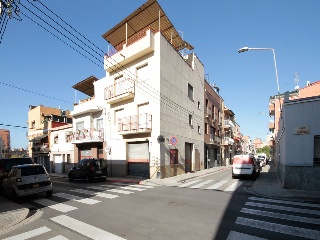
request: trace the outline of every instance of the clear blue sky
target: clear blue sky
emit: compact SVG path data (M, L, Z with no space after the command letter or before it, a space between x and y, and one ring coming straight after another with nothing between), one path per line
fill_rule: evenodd
M277 88L272 51L251 51L239 54L236 50L245 46L256 48L275 48L280 88L280 92L291 91L295 89L294 73L299 71L300 87L306 86L306 81L314 82L319 80L320 50L320 0L314 0L268 0L228 1L206 0L197 1L185 0L160 0L158 1L177 30L183 31L183 38L195 47L194 51L205 66L205 73L209 75L210 82L218 85L226 105L236 113L236 120L244 134L254 138L258 137L264 140L268 131L268 98L277 93ZM84 98L71 87L91 75L101 78L105 76L105 71L53 36L20 13L22 21L9 20L0 45L0 103L1 109L0 124L4 124L27 127L28 105L41 105L73 110L73 102ZM97 0L93 1L81 0L42 0L41 2L101 49L107 52L108 45L101 35L143 4L146 0ZM40 20L25 8L29 9L52 25L53 21L41 14L31 3L35 4L49 15L48 11L39 2L22 0L21 12L38 22L85 55L87 54ZM27 147L26 128L0 126L0 128L10 129L11 135L11 144L12 148Z

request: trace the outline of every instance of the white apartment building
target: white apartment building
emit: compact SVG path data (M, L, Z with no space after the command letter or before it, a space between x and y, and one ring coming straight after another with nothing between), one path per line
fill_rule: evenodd
M108 160L109 168L109 176L124 176L131 175L152 178L165 178L204 168L204 133L203 129L204 117L204 67L194 52L192 46L182 39L156 0L152 0L147 2L103 35L103 36L114 48L105 55L104 62L106 77L99 80L92 76L75 85L74 88L87 94L90 98L79 102L72 110L75 151L75 162L84 157L103 157Z

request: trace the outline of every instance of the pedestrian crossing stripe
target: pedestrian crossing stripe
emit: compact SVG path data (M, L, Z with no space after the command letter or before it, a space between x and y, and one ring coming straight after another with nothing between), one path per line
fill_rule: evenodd
M18 234L18 235L3 239L4 240L25 240L34 237L38 236L47 232L52 231L49 228L44 226L24 233Z
M200 181L202 180L200 179L196 179L198 180L195 180L188 182L178 185L178 187L185 187L191 185Z
M111 199L119 197L118 195L109 194L100 192L96 192L83 189L72 189L74 190L70 190L72 191L85 194L90 195L94 195L99 197Z
M106 190L108 191L118 193L127 194L131 194L135 192L133 192L124 190L116 189L109 189L111 190Z
M209 180L202 182L190 187L191 188L199 188L211 183L215 181L213 180Z
M33 201L42 205L64 213L67 212L77 209L76 207L70 206L66 204L62 203L58 203L54 201L47 199L38 199Z
M279 219L283 219L291 221L301 222L305 223L316 224L320 225L320 219L311 218L300 216L291 215L278 213L272 212L263 211L254 209L242 208L241 212L243 213L255 215L267 217Z
M246 234L233 231L230 231L229 236L228 234L227 240L265 240L267 239L257 237L250 235Z
M61 215L56 217L51 218L51 220L61 225L66 228L70 229L82 235L91 239L98 240L102 240L106 239L111 240L126 240L123 238L106 231L93 226L78 220L65 215Z
M206 188L206 189L210 190L214 190L217 189L229 181L224 180L222 181L220 181L215 184L211 186Z
M49 240L68 240L70 239L63 237L65 236L59 235L58 236L48 239Z
M316 204L307 203L297 202L281 200L273 199L262 198L252 197L247 198L250 200L259 201L269 202L276 203L286 204L299 206L310 207L316 208L320 208L320 205Z
M121 187L121 189L131 190L138 191L143 191L147 189L145 189L130 187Z
M253 206L262 208L266 208L280 210L292 212L305 213L309 214L320 215L320 211L308 209L304 209L298 208L288 207L275 205L260 203L250 202L246 202L245 205L249 206Z
M239 181L238 181L236 182L235 182L229 186L229 187L224 190L224 191L229 192L233 192L234 191L239 187L240 187L243 182Z
M57 193L52 195L54 196L70 200L72 200L82 203L86 204L91 205L101 202L101 201L93 199L80 197L78 196L65 193Z
M263 221L251 219L240 217L239 216L236 220L236 224L242 225L255 228L280 233L294 236L307 238L312 239L320 239L320 232L316 230L302 228L290 226L274 223Z

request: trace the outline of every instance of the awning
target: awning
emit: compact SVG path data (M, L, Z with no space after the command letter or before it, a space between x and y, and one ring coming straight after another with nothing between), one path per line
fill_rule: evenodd
M91 97L95 96L94 95L94 87L93 83L98 80L98 78L94 76L91 76L74 85L71 87Z
M185 48L191 50L194 48L190 44L183 40L166 15L156 0L149 0L128 16L114 27L101 36L115 48L119 45L125 44L126 38L129 38L144 29L150 28L153 32L159 32L159 24L162 35L171 43L172 42L173 47L178 51Z

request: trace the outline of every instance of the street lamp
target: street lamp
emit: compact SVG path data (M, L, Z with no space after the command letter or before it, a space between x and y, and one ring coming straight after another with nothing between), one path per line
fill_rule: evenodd
M246 52L250 50L272 50L274 59L274 63L276 75L276 79L278 91L278 96L280 93L278 78L278 73L276 63L276 59L275 52L273 48L254 48L244 47L240 49L239 48L238 53Z

